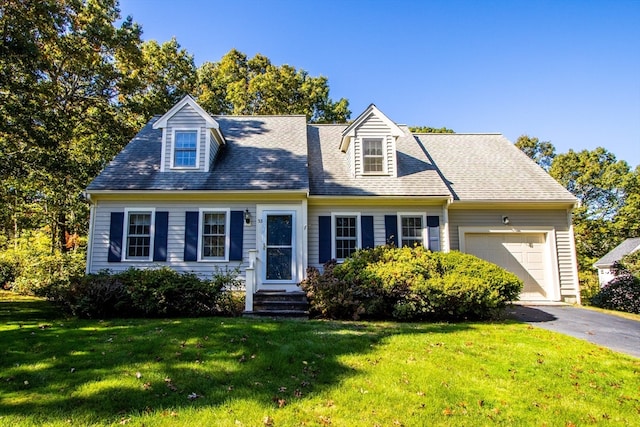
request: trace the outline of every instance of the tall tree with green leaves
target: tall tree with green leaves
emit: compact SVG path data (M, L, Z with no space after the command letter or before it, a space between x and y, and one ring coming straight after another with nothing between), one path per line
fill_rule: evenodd
M287 65L276 66L265 56L258 54L249 59L244 53L232 49L217 63L205 62L197 71L198 78L196 96L200 105L212 114L258 115L265 114L305 114L308 120L318 123L337 122L347 122L351 113L348 108L348 101L343 98L335 102L329 97L328 79L324 76L312 77L306 71Z
M556 156L548 172L578 198L579 206L574 209L573 218L579 264L582 269L586 270L590 269L593 262L605 254L619 243L621 239L619 233L614 226L627 197L626 189L631 178L631 174L627 163L623 161L618 161L614 155L600 146L592 151L584 150L577 152L571 150L567 153Z
M556 155L555 148L551 142L547 141L541 141L536 137L531 137L523 133L516 141L515 146L517 147L546 171L549 171L550 168Z
M4 184L2 201L22 205L24 218L34 213L23 211L35 203L38 207L39 225L48 227L58 248L65 249L67 234L86 231L86 207L79 196L85 185L122 146L128 135L122 131L114 105L120 74L115 65L115 58L136 50L141 30L128 18L117 29L113 24L119 17L116 0L63 1L59 0L27 1L9 0L2 3L0 11L0 118L0 150L2 154L0 174Z

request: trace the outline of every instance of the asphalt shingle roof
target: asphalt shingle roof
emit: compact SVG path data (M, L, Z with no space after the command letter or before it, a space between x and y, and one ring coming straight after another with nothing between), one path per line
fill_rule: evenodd
M499 134L417 134L416 138L422 142L434 164L441 173L443 178L450 188L455 200L470 201L558 201L576 202L575 197L503 136Z
M292 190L309 190L307 167L306 120L304 116L225 116L215 118L228 143L223 147L209 173L193 171L170 171L160 172L162 129L153 130L152 125L158 118L152 119L88 187L88 191L97 190L205 190L211 191Z
M640 238L628 238L613 249L600 259L594 263L594 266L601 268L606 268L612 266L616 262L623 258L626 255L634 252L640 249Z
M371 195L380 196L441 196L446 197L450 195L449 190L440 178L437 170L426 154L420 142L413 137L406 126L401 128L405 134L396 140L396 156L398 172L398 178L386 176L361 176L355 177L349 168L349 161L348 154L338 149L342 137L342 133L348 125L308 125L310 195L334 195L357 196Z

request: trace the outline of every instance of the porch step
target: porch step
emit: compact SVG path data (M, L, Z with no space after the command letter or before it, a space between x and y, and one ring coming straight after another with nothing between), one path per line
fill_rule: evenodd
M298 318L308 318L309 313L308 308L308 301L304 292L266 291L261 290L254 294L253 312L244 312L244 316L257 317L275 317Z

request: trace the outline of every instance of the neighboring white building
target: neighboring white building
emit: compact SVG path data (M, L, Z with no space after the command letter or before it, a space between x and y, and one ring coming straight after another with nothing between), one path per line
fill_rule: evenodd
M146 268L160 265L208 276L219 267L239 267L247 289L247 311L252 311L252 293L262 290L296 291L309 266L321 267L329 259L343 260L357 249L392 243L398 246L418 244L435 251L461 250L489 260L517 274L525 283L521 299L532 300L579 302L580 295L571 214L577 199L500 134L412 134L407 126L396 124L372 104L350 124L312 124L301 115L265 116L210 116L188 95L162 117L154 117L86 189L92 203L87 271L122 270L132 267Z
M612 268L614 264L619 261L625 256L640 250L640 238L628 238L613 249L600 259L594 263L594 267L598 270L598 275L600 286L602 287L615 277L614 272Z

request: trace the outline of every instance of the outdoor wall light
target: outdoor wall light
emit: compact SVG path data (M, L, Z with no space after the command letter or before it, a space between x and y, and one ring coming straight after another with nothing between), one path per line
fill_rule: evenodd
M504 225L508 225L510 222L510 220L508 216L502 216L502 222Z
M248 209L246 209L244 213L244 220L246 225L251 225L251 217L250 213Z

